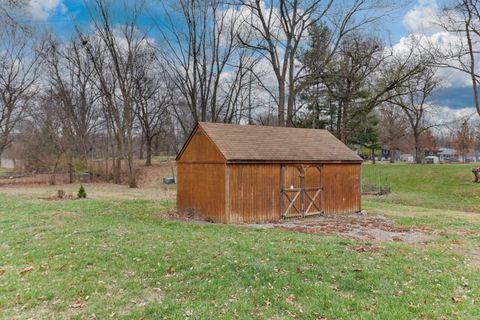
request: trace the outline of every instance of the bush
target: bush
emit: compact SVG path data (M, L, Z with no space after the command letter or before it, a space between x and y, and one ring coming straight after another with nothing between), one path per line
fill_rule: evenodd
M80 186L77 196L78 194L78 198L86 198L87 196L87 194L85 188L84 189L83 185Z
M65 195L65 191L61 189L57 191L57 194L59 199L63 199Z

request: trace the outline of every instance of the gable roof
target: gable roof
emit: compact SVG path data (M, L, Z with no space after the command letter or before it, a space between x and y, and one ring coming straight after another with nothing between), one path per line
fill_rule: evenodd
M199 122L192 132L192 134L200 127L217 147L228 162L243 161L258 162L280 162L284 161L297 162L343 162L359 162L363 161L359 156L334 136L328 130L248 125L242 125ZM178 160L189 142L189 138L178 155Z

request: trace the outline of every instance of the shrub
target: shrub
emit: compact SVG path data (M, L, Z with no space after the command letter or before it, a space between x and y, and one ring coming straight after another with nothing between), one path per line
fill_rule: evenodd
M65 191L61 189L57 191L57 194L59 199L63 199L65 195Z
M86 198L87 196L86 190L85 189L83 185L80 186L77 196L78 194L78 198Z

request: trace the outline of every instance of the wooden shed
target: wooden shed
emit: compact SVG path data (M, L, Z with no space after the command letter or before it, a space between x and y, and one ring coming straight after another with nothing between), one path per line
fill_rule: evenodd
M276 221L286 217L294 217L321 214L329 215L338 213L357 212L361 210L361 192L360 179L362 159L345 145L326 130L209 123L198 123L193 130L177 157L177 206L179 210L195 210L204 218L226 223L235 223L269 221Z

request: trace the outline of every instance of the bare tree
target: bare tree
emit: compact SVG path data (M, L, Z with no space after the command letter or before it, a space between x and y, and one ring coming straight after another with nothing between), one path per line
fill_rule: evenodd
M162 71L163 66L156 64L155 54L152 49L149 47L144 50L143 57L140 54L135 69L135 85L134 98L136 106L135 111L137 117L140 123L142 130L142 136L146 144L146 166L151 166L152 160L153 143L156 137L162 133L162 129L163 121L170 109L171 104L171 92L169 86L170 84Z
M415 77L411 78L406 85L396 90L397 94L390 98L390 102L398 106L404 111L410 125L414 141L415 149L415 163L422 163L423 158L422 139L422 134L429 130L437 124L431 124L427 123L426 115L431 107L428 101L434 90L438 88L440 81L436 75L435 70L431 68L426 68Z
M471 78L474 102L477 113L480 115L480 101L479 92L480 76L476 59L479 49L478 45L480 40L480 2L477 0L456 0L453 4L444 6L438 18L438 23L443 29L457 38L449 43L442 42L440 45L434 45L430 44L430 52L437 66L450 68L467 74Z
M128 185L132 188L136 187L135 168L133 153L133 133L135 104L134 100L135 80L134 76L137 57L144 47L149 45L147 35L138 28L138 22L142 9L142 3L136 3L130 6L127 2L123 2L123 10L116 16L113 8L108 0L95 0L93 6L88 7L95 33L88 38L77 29L86 52L93 63L97 86L102 95L102 103L104 107L104 113L107 119L107 130L115 141L117 151L120 156L115 163L114 182L120 183L120 159L125 158L128 176ZM113 24L121 21L118 27Z
M0 29L0 155L9 147L13 140L12 132L17 124L25 115L31 105L33 99L38 91L36 84L40 73L40 53L42 49L31 35L20 28L6 26Z
M167 20L167 25L157 22L162 41L158 49L161 62L167 66L167 73L176 87L176 91L181 95L183 102L175 106L174 111L184 131L189 133L192 123L199 121L230 122L237 113L239 95L246 87L248 71L252 69L257 60L252 55L250 51L242 47L237 37L240 27L240 21L238 12L231 9L223 0L182 0L168 2L164 7L164 15ZM187 107L189 117L185 118L185 111L180 107Z
M350 2L348 6L339 7L333 0L316 0L312 1L300 0L283 0L278 2L271 0L267 6L264 1L258 0L252 1L240 1L241 5L249 9L250 15L245 19L255 36L245 39L241 38L243 44L257 52L268 61L274 73L277 84L276 92L268 90L278 107L278 126L292 126L295 113L296 96L299 90L297 86L304 75L304 67L298 63L297 58L308 31L311 26L327 21L331 27L331 31L325 39L325 47L329 47L329 54L323 56L323 66L328 63L345 36L367 24L376 21L380 18L383 5L380 1L355 0ZM263 84L265 88L268 88L267 84ZM371 14L365 14L368 10Z
M45 52L45 63L52 88L54 92L54 97L58 100L58 104L62 107L57 110L63 114L61 118L65 121L64 128L68 131L72 141L70 142L72 155L78 157L87 165L88 156L89 152L92 147L92 137L100 122L100 111L98 107L98 92L92 84L94 77L94 70L92 62L84 53L80 44L75 39L63 46L54 39L50 39L48 47Z
M20 14L22 10L26 4L26 0L4 0L0 2L0 27L3 27L7 26L11 27L24 28L24 26L19 23L18 19Z
M403 148L405 144L405 139L408 133L409 123L403 110L394 104L386 102L379 107L380 115L380 138L383 148L389 151L389 156L391 164L395 161L394 156L394 152Z
M32 111L30 116L22 122L23 129L18 133L18 139L23 147L22 154L27 169L37 172L50 173L50 184L56 184L56 176L61 169L65 168L66 159L65 158L69 147L70 141L69 133L64 130L64 120L60 111L61 107L56 104L56 93L47 88L38 98L35 107Z
M460 127L455 130L455 137L453 141L453 145L457 151L458 151L462 158L463 163L465 163L467 159L467 155L472 151L474 151L475 147L475 132L468 118L462 120Z

